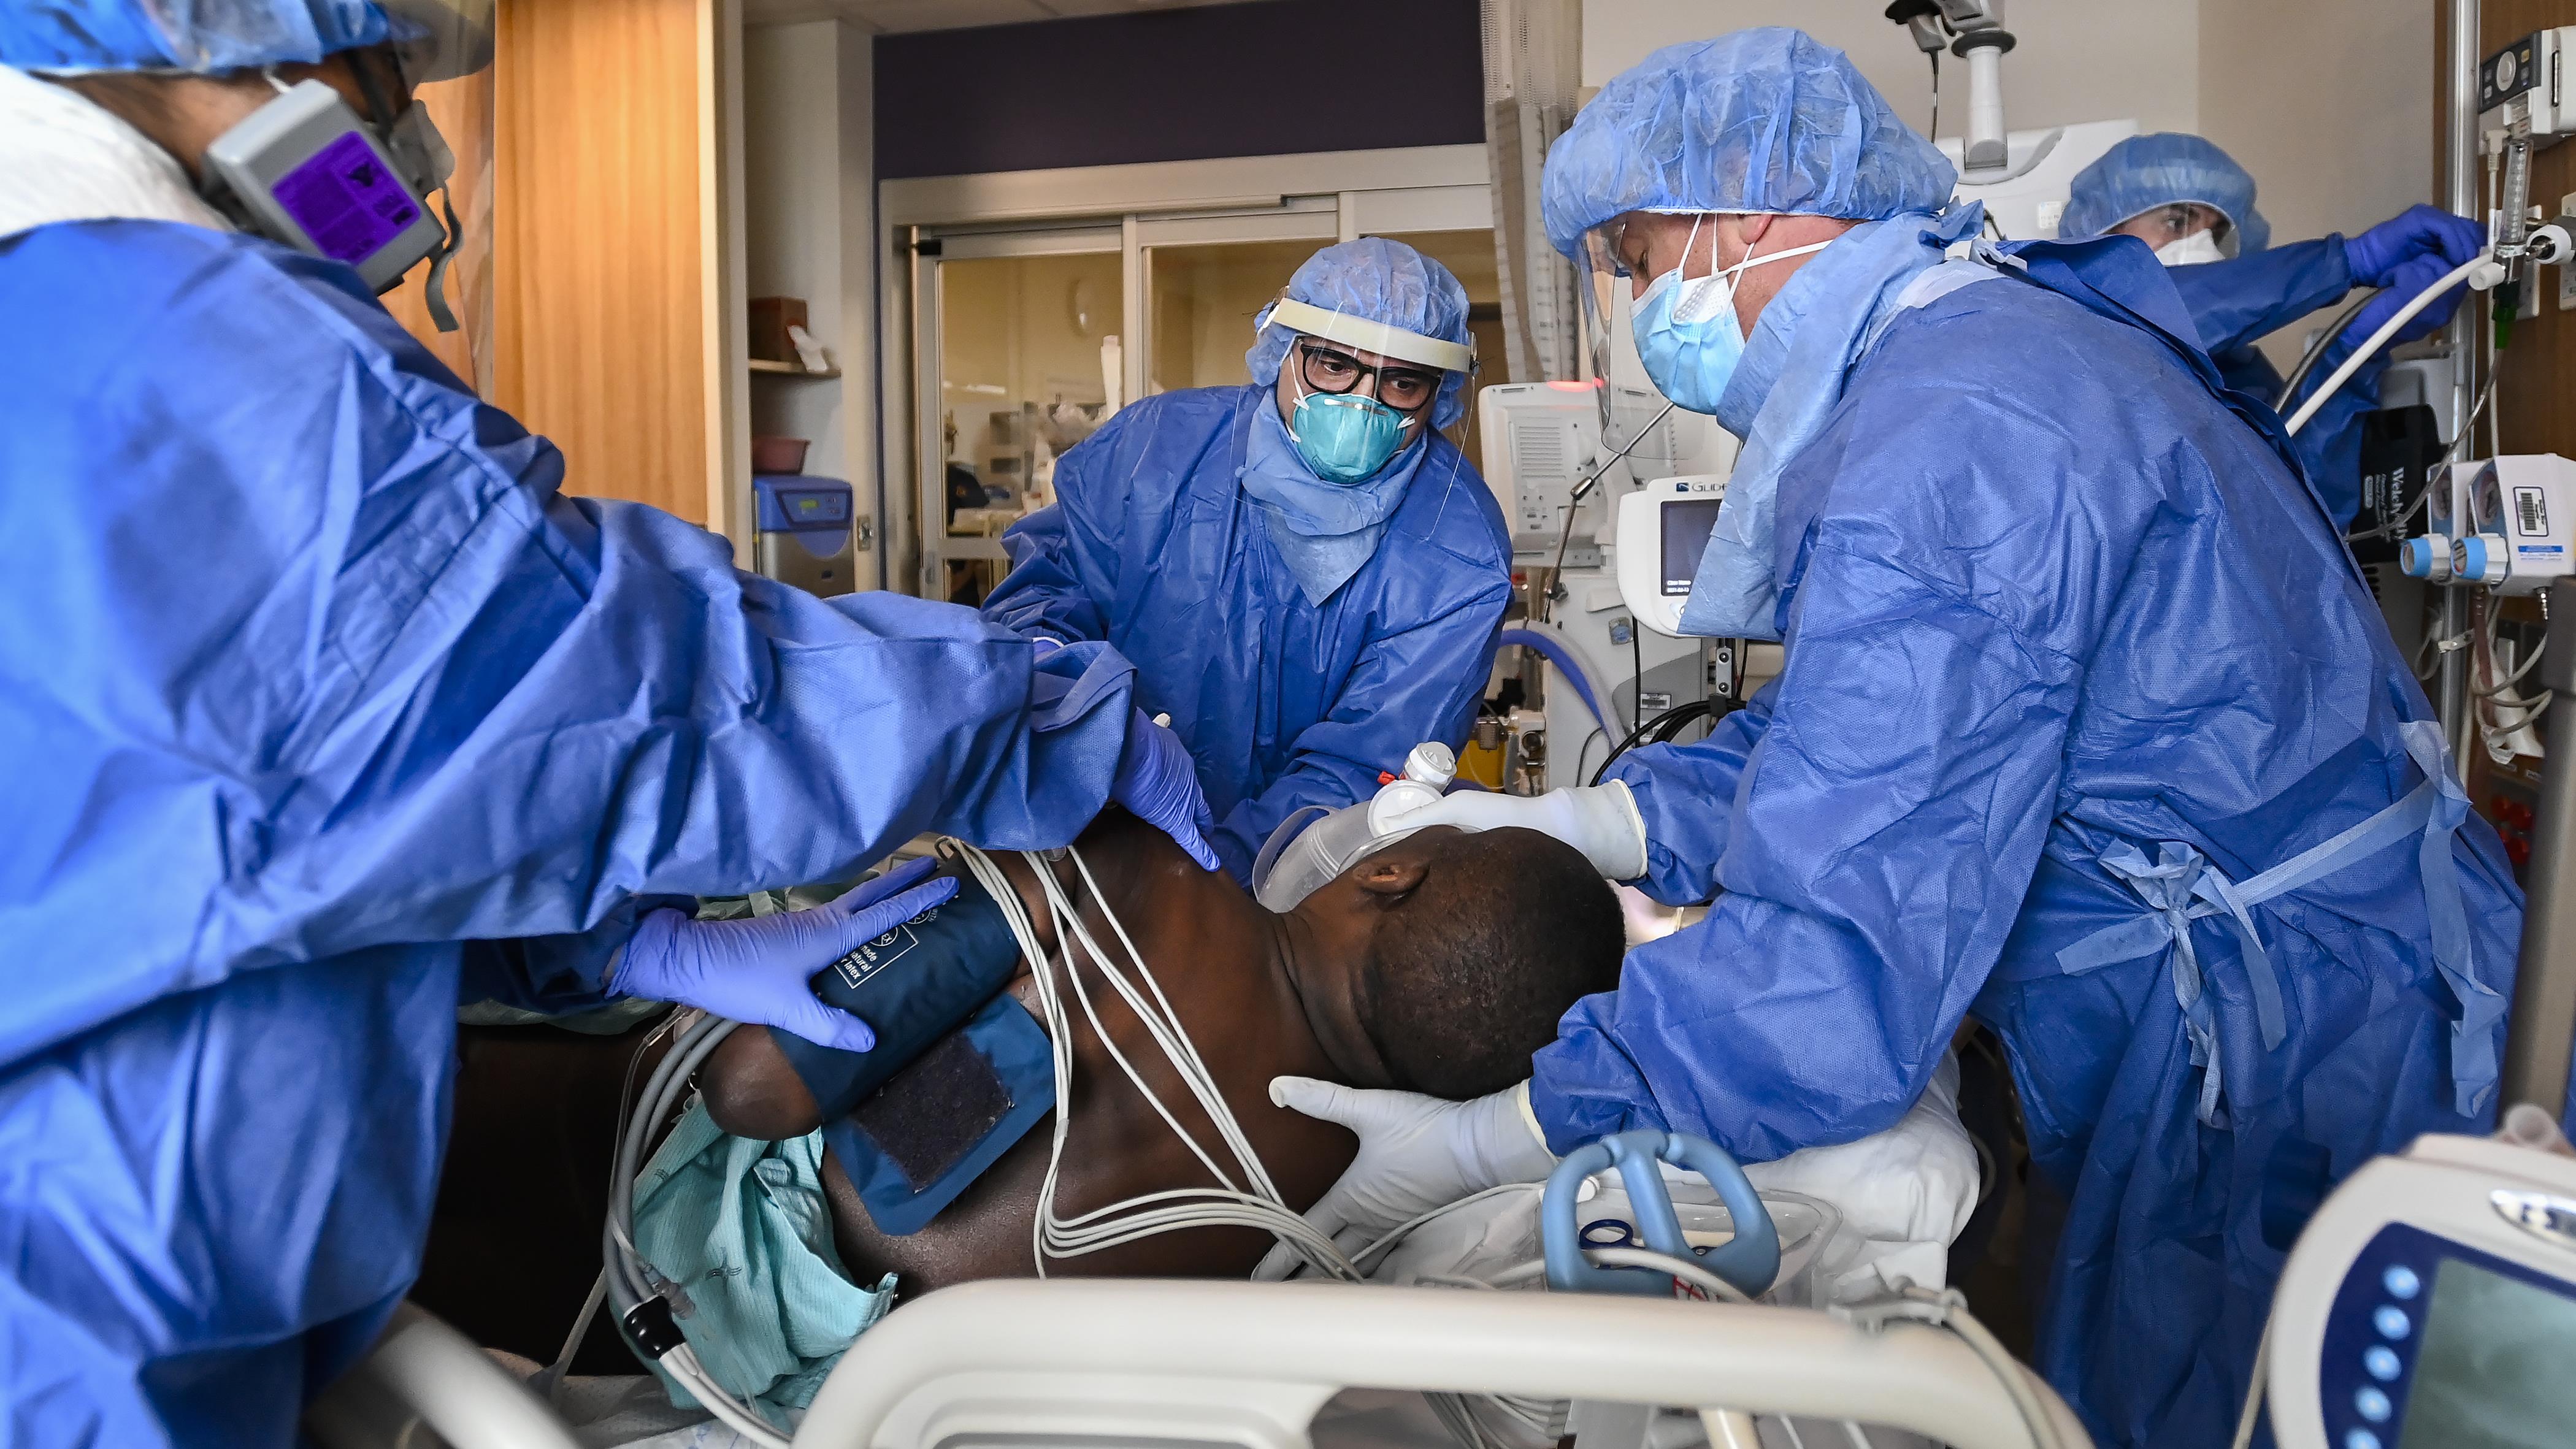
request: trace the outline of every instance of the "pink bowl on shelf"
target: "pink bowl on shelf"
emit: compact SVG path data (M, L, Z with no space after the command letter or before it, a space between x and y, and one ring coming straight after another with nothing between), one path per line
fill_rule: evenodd
M752 472L760 474L796 474L801 472L810 443L807 439L768 435L755 435L752 440Z

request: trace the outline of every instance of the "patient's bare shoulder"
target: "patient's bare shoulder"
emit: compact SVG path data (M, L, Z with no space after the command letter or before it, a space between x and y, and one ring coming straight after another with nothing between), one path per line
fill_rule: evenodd
M715 1050L700 1071L699 1087L710 1116L718 1129L733 1136L774 1141L803 1137L821 1125L818 1104L764 1027L745 1025L732 1032Z

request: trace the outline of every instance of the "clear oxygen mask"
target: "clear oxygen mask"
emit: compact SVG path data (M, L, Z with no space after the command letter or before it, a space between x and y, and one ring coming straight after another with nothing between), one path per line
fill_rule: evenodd
M1371 798L1337 809L1311 805L1289 816L1270 834L1256 860L1251 880L1254 896L1265 909L1284 914L1359 860L1423 828L1396 823L1425 805L1437 802L1457 772L1454 753L1445 745L1428 741L1411 750L1402 775L1383 784Z

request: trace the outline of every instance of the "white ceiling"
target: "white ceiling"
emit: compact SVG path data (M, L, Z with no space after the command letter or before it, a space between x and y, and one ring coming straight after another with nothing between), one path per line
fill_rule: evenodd
M768 24L838 16L876 33L948 29L1183 8L1205 4L1241 3L1237 0L745 0L744 16L746 24Z

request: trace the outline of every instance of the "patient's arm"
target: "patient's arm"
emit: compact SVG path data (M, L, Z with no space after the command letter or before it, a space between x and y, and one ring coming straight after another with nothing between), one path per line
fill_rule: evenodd
M822 1126L820 1105L767 1028L746 1025L732 1032L701 1068L699 1086L714 1124L729 1135L772 1141L801 1137ZM1022 857L1007 853L994 857L1030 918L1040 946L1052 948L1055 934L1042 894ZM1136 822L1114 811L1086 832L1081 843L1092 847L1134 828ZM939 872L944 875L962 875L961 868L952 864ZM965 890L979 889L968 881Z
M764 1028L742 1026L721 1042L701 1070L699 1086L711 1118L719 1130L734 1136L773 1141L802 1137L821 1126L818 1104Z

